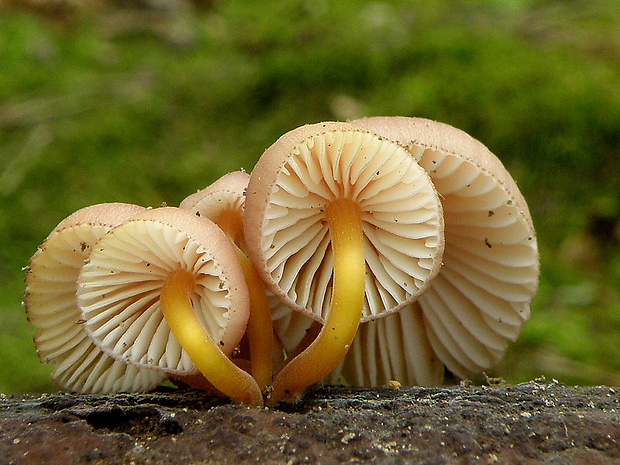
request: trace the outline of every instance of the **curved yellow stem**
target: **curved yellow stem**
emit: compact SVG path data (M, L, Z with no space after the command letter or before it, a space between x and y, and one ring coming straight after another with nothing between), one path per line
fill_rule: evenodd
M191 302L190 296L195 284L194 278L189 272L179 269L170 273L164 283L160 299L163 314L171 330L184 349L203 375L221 392L235 401L240 403L258 406L263 406L263 400L261 392L255 380L247 373L239 368L222 352L206 331L196 315Z
M250 315L246 331L248 336L250 350L251 372L262 392L271 383L273 370L273 328L269 303L265 292L264 285L258 276L252 263L242 250L236 247L237 253L243 269L250 297Z
M270 309L264 286L248 256L242 251L238 244L238 239L242 232L242 217L237 211L226 211L219 215L215 222L227 235L235 247L236 251L244 272L246 283L250 296L250 314L246 331L248 338L250 349L251 372L262 391L272 382L273 366L273 328Z
M330 309L320 333L311 345L284 367L274 380L272 393L268 403L272 405L283 399L293 397L331 372L345 356L354 338L361 319L365 289L365 260L363 250L363 235L361 225L361 216L359 208L353 201L346 199L339 199L332 202L326 209L326 218L329 226L334 263L332 297Z

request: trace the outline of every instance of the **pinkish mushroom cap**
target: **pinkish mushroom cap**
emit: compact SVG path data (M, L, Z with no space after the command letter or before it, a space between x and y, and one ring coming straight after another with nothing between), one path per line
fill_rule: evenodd
M322 323L329 308L331 291L332 265L329 231L324 219L326 206L338 198L350 198L361 208L367 278L362 321L368 321L398 310L421 294L440 269L443 246L443 220L440 201L427 174L402 147L350 124L329 122L300 127L288 133L267 149L253 170L247 190L244 229L249 254L271 291L292 308Z
M230 235L232 240L243 249L242 221L245 193L250 176L246 172L236 171L223 176L207 187L185 198L178 207L194 212L198 216L207 217Z
M249 298L242 271L234 249L225 234L213 223L186 210L170 207L149 210L114 228L97 243L80 275L78 297L88 333L103 350L115 357L138 366L158 369L176 375L197 374L197 368L171 331L162 311L160 297L164 283L171 272L181 269L193 277L196 282L190 297L197 318L210 336L225 354L231 354L242 338L248 320Z
M458 376L465 378L495 365L505 352L509 342L516 339L524 322L529 318L529 305L537 289L539 265L536 237L528 207L515 182L499 160L485 146L462 131L445 124L418 118L394 117L374 117L350 122L394 141L406 148L430 176L442 199L445 227L445 247L442 269L421 297L388 320L360 329L359 338L344 364L345 380L357 384L374 384L398 376L424 384L441 378L435 363L430 365L418 375L415 370L419 348L410 352L406 346L410 340L426 341L445 365ZM390 344L405 352L394 355L389 348Z
M254 168L247 189L244 216L244 232L249 255L268 287L287 306L323 324L318 334L308 347L292 359L274 379L271 403L295 395L330 372L346 354L360 322L382 317L399 310L420 295L439 270L443 248L443 220L440 201L428 175L402 147L375 134L345 123L328 122L301 127L287 133L266 150Z
M165 373L136 367L115 359L104 352L88 337L76 297L79 273L94 244L114 226L142 212L144 208L134 205L116 203L90 206L77 211L59 223L31 258L25 280L27 285L25 303L28 319L37 329L34 340L41 362L55 364L55 369L51 377L65 389L80 392L106 393L124 391L134 392L154 388L166 378Z

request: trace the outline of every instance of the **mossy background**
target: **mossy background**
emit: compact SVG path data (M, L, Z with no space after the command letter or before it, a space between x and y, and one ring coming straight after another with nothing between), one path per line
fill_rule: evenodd
M620 3L615 0L424 0L416 1L316 0L187 2L183 0L79 1L0 0L0 329L0 393L55 391L49 377L52 368L39 364L31 339L33 332L20 305L24 288L22 268L51 229L63 218L87 204L116 201L152 206L178 204L184 197L230 171L244 167L249 172L262 151L286 131L305 123L377 115L423 116L458 126L486 144L513 174L528 201L538 233L542 264L540 290L532 305L532 317L493 374L513 383L543 376L572 384L620 384Z

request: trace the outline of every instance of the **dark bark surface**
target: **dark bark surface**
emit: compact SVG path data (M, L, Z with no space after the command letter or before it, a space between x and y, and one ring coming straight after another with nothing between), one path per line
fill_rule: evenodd
M147 394L104 396L67 394L0 398L0 465L15 464L235 464L258 463L297 464L375 463L380 464L416 463L427 464L463 463L470 464L552 463L557 464L620 464L620 398L616 389L605 387L569 387L553 382L538 380L513 386L463 386L435 388L364 389L326 386L313 391L297 404L281 404L269 410L233 405L199 391L163 389Z

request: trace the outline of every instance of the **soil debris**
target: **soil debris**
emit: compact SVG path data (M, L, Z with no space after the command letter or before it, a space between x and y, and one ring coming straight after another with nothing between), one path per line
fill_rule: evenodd
M435 388L409 387L374 389L326 386L315 389L296 404L279 404L269 409L235 405L196 390L164 388L145 394L122 394L110 396L59 394L35 396L0 396L0 465L26 465L56 463L77 464L237 464L256 463L279 464L314 464L361 463L384 464L414 463L425 464L541 464L619 463L620 459L620 400L617 389L606 387L570 387L554 382L536 380L518 385L458 386Z

